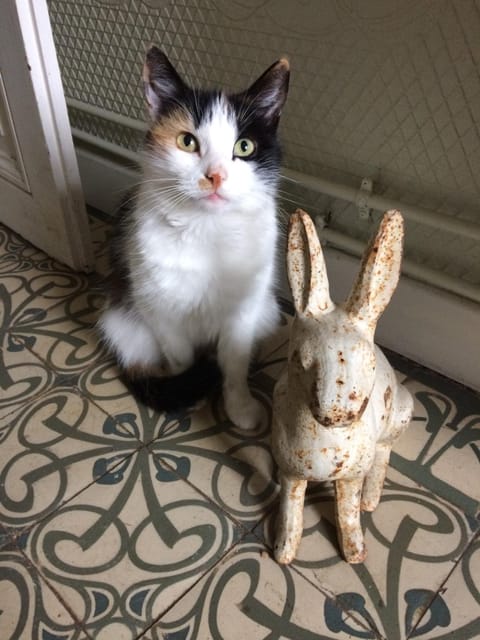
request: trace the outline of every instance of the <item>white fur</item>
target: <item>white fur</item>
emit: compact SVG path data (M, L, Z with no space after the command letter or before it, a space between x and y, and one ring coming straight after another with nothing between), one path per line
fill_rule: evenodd
M150 151L144 162L144 181L140 189L134 216L135 224L128 242L128 260L132 278L135 315L107 310L101 321L101 330L123 363L141 365L149 363L161 353L166 357L174 374L191 365L195 347L212 342L218 344L218 360L224 374L224 396L227 413L233 422L243 428L253 428L259 420L260 411L247 386L247 374L253 343L275 326L278 312L273 293L274 264L277 233L274 185L261 180L252 162L232 158L233 148L238 136L234 118L220 99L209 117L194 133L199 143L200 153L189 153L172 146L166 151ZM217 192L224 200L214 202L207 200L201 182L210 171L221 171L225 179Z
M144 366L148 366L156 364L162 355L155 340L154 340L151 332L142 320L120 308L109 308L102 315L100 322L101 329L111 347L115 348L117 344L122 344L122 349L119 353L122 366L126 367L135 366L140 360Z

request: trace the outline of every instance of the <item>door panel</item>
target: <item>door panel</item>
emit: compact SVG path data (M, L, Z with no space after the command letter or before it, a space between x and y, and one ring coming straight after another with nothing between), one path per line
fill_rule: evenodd
M0 11L0 155L0 220L46 253L77 270L90 270L93 266L93 256L87 218L60 75L45 0L5 0Z

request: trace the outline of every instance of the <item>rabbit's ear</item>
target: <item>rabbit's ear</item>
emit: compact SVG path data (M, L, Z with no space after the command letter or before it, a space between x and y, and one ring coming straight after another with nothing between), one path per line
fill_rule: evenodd
M296 311L301 315L318 316L332 309L334 305L330 299L328 279L322 250L314 224L308 214L298 208L290 219L288 234L287 261L287 273Z
M360 270L344 308L350 316L365 322L373 337L378 320L388 304L398 283L401 267L404 231L403 217L399 211L393 210L386 212L382 218L378 232L372 239L364 254Z

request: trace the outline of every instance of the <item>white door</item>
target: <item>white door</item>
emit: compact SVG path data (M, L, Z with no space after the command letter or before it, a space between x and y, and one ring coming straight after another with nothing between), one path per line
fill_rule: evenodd
M90 270L93 266L93 254L88 224L57 59L45 0L2 0L0 4L0 222L5 224L51 256L77 270Z

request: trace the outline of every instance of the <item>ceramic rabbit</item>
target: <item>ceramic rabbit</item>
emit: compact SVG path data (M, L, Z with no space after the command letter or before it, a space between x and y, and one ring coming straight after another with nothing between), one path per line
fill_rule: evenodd
M273 404L272 449L278 467L281 486L280 508L274 552L277 561L285 565L294 559L302 536L304 495L308 481L334 481L338 538L344 557L350 563L361 563L366 554L359 511L373 511L379 502L392 445L409 424L413 407L412 395L396 380L394 372L382 352L373 342L376 323L389 302L398 282L402 258L403 219L399 211L389 211L383 217L378 232L366 250L357 279L346 302L338 306L331 301L324 257L313 222L305 212L298 210L291 216L288 235L287 270L296 313L291 330L287 369L275 386Z

